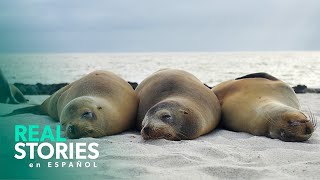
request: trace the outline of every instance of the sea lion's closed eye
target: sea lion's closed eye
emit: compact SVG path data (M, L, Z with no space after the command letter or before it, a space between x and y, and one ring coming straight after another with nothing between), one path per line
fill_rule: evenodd
M88 119L93 119L94 118L94 114L92 112L88 111L84 112L81 116L81 118Z
M161 120L165 122L169 122L168 123L172 122L173 118L171 115L167 114L163 114L161 117Z

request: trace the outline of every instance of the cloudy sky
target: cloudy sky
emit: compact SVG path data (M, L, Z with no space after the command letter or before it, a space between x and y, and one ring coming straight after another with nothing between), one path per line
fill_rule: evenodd
M142 52L215 51L263 51L314 50L320 50L320 1L316 0L222 0L218 1L214 0L107 0L101 1L90 0L0 0L0 52Z

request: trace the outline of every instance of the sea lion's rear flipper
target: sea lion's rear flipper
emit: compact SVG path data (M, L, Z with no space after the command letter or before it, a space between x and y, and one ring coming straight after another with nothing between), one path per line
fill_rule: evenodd
M21 103L17 101L14 96L11 95L8 99L7 103L10 104L19 104Z
M273 81L277 81L280 80L271 75L263 72L259 72L261 73L255 73L247 75L242 77L236 78L236 80L251 78L263 78L268 79Z
M39 115L43 115L43 112L41 110L41 105L34 105L36 106L31 106L17 109L8 114L2 115L0 117L5 117L21 114L30 113Z
M19 102L17 103L25 103L29 101L30 100L26 99L22 93L16 86L12 85L11 84L11 88L13 93L14 98Z

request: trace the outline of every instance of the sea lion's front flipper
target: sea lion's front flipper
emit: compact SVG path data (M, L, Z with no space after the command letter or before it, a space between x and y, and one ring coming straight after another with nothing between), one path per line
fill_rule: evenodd
M44 114L41 110L41 105L34 105L36 106L31 106L17 109L13 111L10 113L3 115L0 116L1 117L5 117L21 114L30 113L40 115Z

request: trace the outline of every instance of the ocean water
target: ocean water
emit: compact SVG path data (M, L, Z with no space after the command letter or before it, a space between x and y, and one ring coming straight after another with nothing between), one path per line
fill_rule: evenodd
M237 52L231 53L226 53L120 53L93 53L39 54L0 54L0 67L3 71L9 82L32 83L54 83L71 82L95 70L109 70L119 75L128 81L139 82L152 73L163 68L176 68L185 70L191 72L203 82L212 86L226 80L233 79L250 73L261 72L267 72L277 77L291 85L304 84L310 87L320 87L320 52Z

